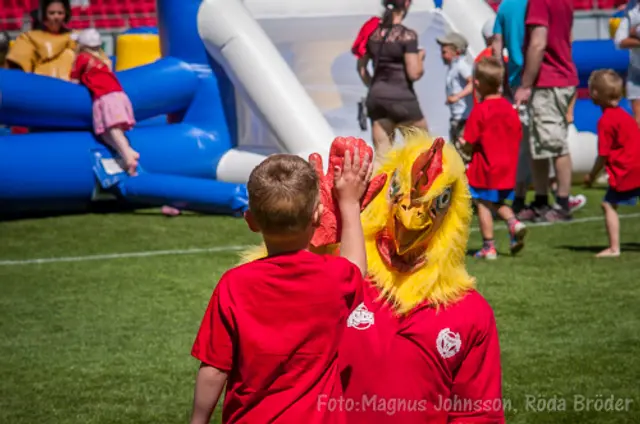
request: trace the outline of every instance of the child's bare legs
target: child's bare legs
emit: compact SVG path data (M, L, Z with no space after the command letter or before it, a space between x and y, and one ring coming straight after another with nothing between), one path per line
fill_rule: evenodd
M619 256L620 252L620 248L619 231L620 227L619 222L619 217L617 213L617 205L606 202L602 202L602 207L605 217L605 225L607 230L609 241L609 247L596 255L596 257L606 257Z
M480 229L483 240L483 244L482 249L475 253L475 257L478 258L492 260L497 258L497 253L495 248L493 226L493 220L491 203L479 199L474 200L477 210L477 212Z
M510 235L510 250L513 255L519 252L524 246L524 240L528 230L524 224L518 221L511 207L503 203L494 203L481 200L475 200L478 207L478 217L481 231L484 240L491 240L491 245L493 248L493 229L492 210L507 224ZM488 219L483 217L481 210L487 210L490 226L490 232L485 233L483 226L483 218L485 221Z
M136 175L136 170L138 165L138 161L140 157L139 153L131 147L128 140L121 129L117 127L110 128L103 134L101 136L105 143L115 149L124 161L128 173L133 176Z
M482 200L476 200L477 212L480 229L483 240L494 240L493 223L492 208L490 203Z

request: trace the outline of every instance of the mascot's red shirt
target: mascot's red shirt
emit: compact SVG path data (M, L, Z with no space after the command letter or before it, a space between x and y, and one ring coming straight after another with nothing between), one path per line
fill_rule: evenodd
M501 393L501 376L499 342L493 312L490 306L478 292L471 291L455 304L439 311L426 305L415 309L405 317L397 317L384 301L377 301L380 293L376 288L365 282L364 300L350 315L341 348L341 377L344 389L343 398L318 403L318 407L346 411L349 423L377 424L382 423L424 424L449 423L504 423L504 417Z

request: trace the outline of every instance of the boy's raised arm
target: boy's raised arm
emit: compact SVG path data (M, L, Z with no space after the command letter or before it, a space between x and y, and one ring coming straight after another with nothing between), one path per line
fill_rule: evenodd
M208 424L227 380L227 374L224 372L212 366L202 363L198 372L195 388L193 411L191 419L191 424Z
M360 200L365 192L373 170L373 165L370 158L366 154L361 164L358 148L356 148L352 159L350 151L346 150L343 168L334 169L335 188L337 195L338 205L340 212L342 225L341 236L341 256L356 264L364 277L367 271L364 237L360 216Z

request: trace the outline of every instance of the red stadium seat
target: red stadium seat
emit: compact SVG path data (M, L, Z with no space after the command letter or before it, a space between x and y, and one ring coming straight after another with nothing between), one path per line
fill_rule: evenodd
M595 6L599 9L613 9L617 7L616 2L616 0L597 0L597 6Z
M593 9L594 5L594 0L574 0L574 9L577 10L589 10Z
M4 10L0 10L0 30L14 31L22 29L23 23L23 19L24 15L21 9L6 9Z
M141 27L152 27L157 25L157 20L154 18L137 18L134 17L130 18L129 23L130 27L134 28Z

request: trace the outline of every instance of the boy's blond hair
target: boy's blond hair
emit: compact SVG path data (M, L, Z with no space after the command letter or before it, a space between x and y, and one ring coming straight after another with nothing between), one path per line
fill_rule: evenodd
M319 179L317 174L310 163L297 156L286 154L277 154L268 157L254 169L250 175L247 185L249 200L249 209L260 228L261 232L268 235L282 235L293 234L304 231L312 224L313 216L319 202Z
M502 61L492 56L490 57L483 57L475 64L474 77L480 83L476 90L483 96L493 95L499 93L504 81L505 70Z
M624 94L623 84L623 80L618 73L611 69L601 69L592 72L589 79L588 84L589 90L592 98L597 99L603 104L612 105L618 103L622 98Z

